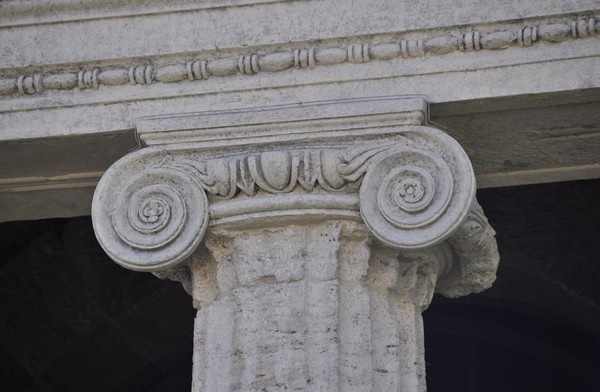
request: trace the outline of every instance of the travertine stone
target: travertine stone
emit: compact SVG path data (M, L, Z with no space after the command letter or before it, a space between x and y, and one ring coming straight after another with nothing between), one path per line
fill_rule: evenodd
M98 240L114 261L130 269L154 272L157 276L182 281L198 310L195 329L193 391L272 391L295 390L320 391L425 391L425 377L422 314L436 290L453 297L483 290L493 283L498 260L494 234L475 198L475 179L469 160L459 144L440 130L423 125L427 108L422 98L382 97L140 119L137 132L148 147L119 160L105 173L94 195L93 220Z
M191 264L194 302L199 311L196 320L194 355L194 391L236 390L249 391L269 390L364 391L425 391L425 375L421 313L430 302L438 275L444 272L452 257L448 248L429 251L412 251L406 255L395 249L370 243L369 235L361 224L337 221L325 222L276 228L267 230L222 231L206 239L207 249L193 256Z
M337 359L338 344L338 283L337 278L338 262L336 257L339 247L341 225L332 222L306 227L286 227L275 230L254 231L250 230L221 238L209 239L206 243L211 256L195 260L199 264L213 264L214 277L209 275L209 280L216 281L214 301L199 307L196 322L194 365L194 391L257 390L338 390L338 377L339 367ZM192 265L194 288L207 285L203 281L206 277ZM203 300L204 290L193 291L196 304Z

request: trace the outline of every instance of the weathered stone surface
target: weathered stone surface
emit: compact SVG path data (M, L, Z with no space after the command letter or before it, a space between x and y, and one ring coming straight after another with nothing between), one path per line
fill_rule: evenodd
M369 304L371 374L352 381L377 389L424 390L420 312L427 306L434 290L453 297L483 290L493 282L498 261L493 232L474 197L476 172L487 186L596 176L600 171L595 153L596 123L586 121L595 108L588 103L583 118L567 121L567 132L558 124L523 131L525 135L478 151L480 134L468 128L464 151L450 136L426 124L425 100L379 99L379 95L414 94L441 105L536 94L572 94L599 86L598 6L592 1L551 2L542 6L520 2L497 7L488 0L468 0L443 8L440 4L357 0L351 3L247 0L193 4L185 0L162 6L153 0L134 1L125 5L63 0L51 5L9 2L0 9L0 25L4 39L0 44L0 115L4 145L23 142L27 153L34 153L35 140L72 136L129 133L136 126L144 149L120 160L104 174L95 192L93 218L99 242L118 264L182 281L206 319L202 328L218 337L198 347L215 353L216 362L204 369L198 361L197 389L234 389L241 383L251 390L256 380L241 373L263 359L259 356L240 363L236 338L267 345L266 362L286 352L288 340L274 338L280 327L256 338L256 330L235 331L236 306L252 314L264 300L275 305L268 314L278 321L281 309L303 315L314 325L335 319L323 303L315 305L304 290L311 285L310 265L315 262L310 246L301 242L284 243L283 238L312 238L337 226L340 245L347 234L357 248L340 246L324 256L327 271L343 271L341 253L354 260L370 254L361 265L367 271L354 284L363 284ZM19 177L12 153L1 152L11 164L0 179L0 199L10 219L17 217L76 215L86 210L90 190L113 156L109 153L92 154L89 165L50 165ZM310 359L282 365L260 388L343 389L342 383ZM551 153L583 142L587 152L557 160ZM342 284L328 274L318 294L325 297ZM299 366L315 372L309 381L295 378ZM511 117L519 129L525 126L523 113ZM304 255L297 260L285 259L290 248ZM480 157L475 173L466 154ZM339 311L340 327L353 323ZM205 256L216 260L214 268L198 259ZM61 142L60 150L67 151L78 143ZM271 288L285 282L283 295ZM398 339L398 353L387 352ZM39 166L52 154L40 154ZM450 122L470 121L450 115ZM315 99L347 101L314 103ZM271 263L255 263L265 255ZM298 341L310 341L308 331ZM32 209L19 206L33 201ZM167 115L202 111L209 113ZM224 331L234 337L221 339Z
M424 101L414 98L382 97L234 111L149 118L140 122L139 131L143 141L152 146L124 158L108 170L96 191L93 215L100 243L116 261L130 268L144 270L161 270L178 264L194 252L208 226L215 227L271 225L273 220L304 220L306 216L362 220L377 239L389 246L404 249L417 249L435 245L452 235L464 221L474 198L475 180L468 157L455 141L439 130L419 125L427 115Z
M507 119L519 117L519 102L525 97L550 94L550 106L563 94L578 98L580 89L598 89L599 79L598 8L589 0L531 6L521 2L499 7L491 2L462 1L449 7L457 11L448 13L429 3L356 0L350 4L322 2L278 2L258 0L197 3L179 0L165 4L145 0L119 4L86 0L85 9L78 1L62 0L58 3L4 2L0 12L0 26L4 38L0 44L0 164L10 174L0 173L0 203L7 207L0 212L0 221L86 215L91 205L90 190L116 156L136 147L135 140L125 146L116 137L108 148L97 147L95 141L106 136L127 134L133 139L137 118L160 114L232 109L333 99L402 94L426 96L429 102L445 107L471 100L480 101L507 98L513 101L516 113L507 113ZM598 177L600 170L595 160L596 151L577 155L577 162L572 162L568 153L553 161L537 145L527 150L534 172L493 160L493 171L482 171L477 160L472 158L477 174L485 174L482 187ZM64 157L76 155L82 139L88 144L82 150L95 150L88 158L46 163L46 153L37 146L59 144ZM590 125L585 118L570 117L570 130L576 132L580 124ZM460 142L469 154L478 143L478 138ZM27 157L11 152L15 148L27 148ZM472 136L480 127L460 128ZM494 147L486 147L486 153L508 152ZM561 140L555 143L563 149L569 142ZM597 111L591 110L584 117L593 116ZM270 15L269 23L264 23L264 15ZM20 175L22 167L31 174ZM39 161L26 158L40 155ZM29 203L36 208L22 207Z
M502 260L498 268L498 279L491 288L480 294L451 299L435 295L431 305L423 314L426 349L427 385L429 390L460 392L471 386L495 392L521 389L594 391L599 384L600 336L597 326L600 319L600 289L596 279L600 212L596 206L600 191L600 180L478 190L477 196L497 234ZM177 283L160 281L151 275L129 271L111 262L95 239L90 218L2 223L0 240L0 308L4 317L0 321L2 367L0 378L6 391L69 390L132 390L147 388L154 391L190 392L192 370L192 330L195 313L190 298ZM129 354L132 350L138 353L134 361ZM363 253L369 249L363 245L358 245Z
M600 318L599 289L596 278L600 211L595 207L600 193L599 180L478 190L477 197L494 227L502 259L494 287L480 294L451 299L436 295L424 314L428 390L458 391L473 385L495 392L521 389L595 391L598 380L600 330L596 329ZM90 218L5 223L0 225L0 266L0 308L4 316L0 321L2 339L0 380L7 391L40 390L134 390L142 388L168 392L190 391L192 368L192 330L195 313L190 298L177 283L160 281L151 275L129 271L111 262L96 242ZM133 350L141 356L132 361L128 353ZM81 324L91 328L82 332Z
M453 297L487 289L495 278L498 256L492 230L475 200L475 178L469 159L458 143L438 129L421 125L427 117L425 103L421 98L381 97L218 112L153 117L139 121L139 137L149 146L116 162L104 175L94 196L93 221L100 244L117 263L135 270L154 271L157 276L181 281L192 295L198 311L195 328L193 391L233 390L328 390L425 391L425 376L422 312L429 304L439 279L441 293Z
M252 230L223 233L206 241L208 250L195 257L191 265L194 298L198 311L196 321L194 367L194 391L228 390L313 390L342 391L371 389L381 391L409 390L425 391L425 377L421 312L429 305L437 277L449 260L422 257L419 253L399 258L398 250L370 246L368 234L358 225L339 222L332 222L260 231Z
M458 4L452 3L456 12L447 4L395 2L383 0L361 0L347 4L343 2L282 2L269 0L213 1L198 3L182 0L158 5L158 1L135 1L126 5L113 1L105 2L89 1L84 8L75 0L63 0L51 7L49 3L33 6L15 1L3 6L0 24L7 31L1 49L4 55L0 67L17 67L80 62L147 56L150 43L155 54L167 55L200 51L225 51L233 48L259 46L277 46L285 43L396 32L408 32L416 30L431 30L463 25L480 24L575 14L598 9L594 0L574 0L567 3L557 1L534 7L512 2L501 8L492 0L463 0ZM18 41L22 47L37 48L46 44L53 45L55 50L31 50L24 53L11 50ZM70 21L70 29L65 29L61 22ZM69 41L69 46L61 46L54 43ZM269 23L265 23L265 15L269 15ZM129 24L133 21L137 22L133 29Z
M596 35L596 17L590 16L563 23L545 23L540 26L524 26L518 29L487 32L483 34L479 31L464 31L455 36L448 32L446 36L434 37L428 36L416 39L405 39L395 42L373 43L351 43L342 47L341 40L337 40L338 47L334 47L334 41L328 46L321 45L300 49L293 49L260 53L244 53L233 57L229 56L207 57L177 64L154 65L147 61L128 64L119 69L94 67L76 72L60 71L19 75L15 80L5 79L0 81L0 94L7 95L18 93L22 95L40 94L46 89L55 90L92 89L97 90L100 86L143 85L203 80L213 77L225 77L239 74L251 75L263 72L280 72L293 68L312 68L347 63L362 63L403 58L433 56L456 52L505 49L512 46L528 47L533 45L536 41L559 42L570 39L585 38Z

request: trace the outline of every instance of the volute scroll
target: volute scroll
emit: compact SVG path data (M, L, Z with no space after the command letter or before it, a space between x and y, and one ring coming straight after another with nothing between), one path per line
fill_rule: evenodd
M208 202L205 192L195 179L186 173L159 162L141 167L131 166L134 154L116 163L102 178L95 192L92 216L97 238L104 249L114 261L129 269L147 271L163 270L176 265L188 257L196 248L201 241L208 225Z
M493 237L485 243L473 243L474 231L464 228L475 205L475 175L466 153L457 142L441 130L423 125L426 104L421 98L380 97L277 107L267 110L197 113L142 119L138 131L143 142L150 136L151 145L121 159L106 172L98 185L93 201L92 216L98 240L110 257L123 266L134 270L166 272L189 258L204 238L223 230L239 231L307 224L329 220L362 221L372 236L386 246L407 251L426 249L449 241L460 267L454 268L456 278L462 283L476 264L493 274L497 265ZM472 287L485 285L475 281ZM235 133L239 140L230 136Z
M188 113L140 119L137 132L147 147L118 160L105 174L96 188L92 210L94 227L100 244L116 262L130 269L148 271L161 278L181 281L198 311L195 319L194 391L248 390L276 388L327 390L392 390L425 391L422 314L436 292L453 297L483 290L493 283L499 259L494 234L475 198L475 176L468 157L456 141L441 130L424 125L426 101L413 97L380 97L201 113ZM247 376L234 370L241 366L251 369Z
M463 149L452 139L444 133L433 128L421 127L418 131L420 142L412 146L402 146L383 153L371 164L365 174L360 190L360 206L362 219L377 239L392 247L402 249L414 249L425 248L441 242L451 235L465 220L475 196L475 176L469 160Z

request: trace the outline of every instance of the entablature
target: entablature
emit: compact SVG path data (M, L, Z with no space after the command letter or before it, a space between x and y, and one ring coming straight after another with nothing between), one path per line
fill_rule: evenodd
M423 95L433 106L430 119L458 140L470 156L481 188L591 178L599 176L597 123L600 77L594 70L600 67L600 11L593 1L556 2L537 9L518 2L498 13L496 3L468 0L451 6L461 12L445 12L434 4L359 0L348 4L314 1L277 2L258 0L191 2L184 0L163 4L153 1L134 1L126 5L110 2L62 0L58 2L5 2L0 9L0 53L0 204L5 205L0 221L88 215L94 186L112 161L136 148L136 132L144 127L137 119L174 113L227 110L328 100L396 95ZM273 19L265 30L265 14Z

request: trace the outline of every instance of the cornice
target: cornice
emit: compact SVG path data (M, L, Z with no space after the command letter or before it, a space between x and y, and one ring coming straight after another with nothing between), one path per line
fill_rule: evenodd
M518 29L492 31L484 33L469 28L457 34L424 36L418 39L402 39L398 41L377 42L372 39L342 47L323 45L269 52L259 52L212 58L199 57L189 61L172 64L159 65L149 61L132 62L128 61L121 67L87 66L77 71L57 71L45 73L21 73L12 78L0 79L0 96L42 94L46 91L70 90L74 92L88 89L95 90L125 85L145 85L201 81L210 78L225 78L237 75L253 75L259 73L274 73L302 69L333 66L345 63L359 64L380 61L401 60L426 56L439 56L457 52L477 52L501 50L512 47L528 48L541 43L555 43L591 37L600 32L600 22L593 16L574 19L569 23L546 23L522 27ZM78 67L77 63L64 67L70 70ZM160 59L154 61L159 64Z

